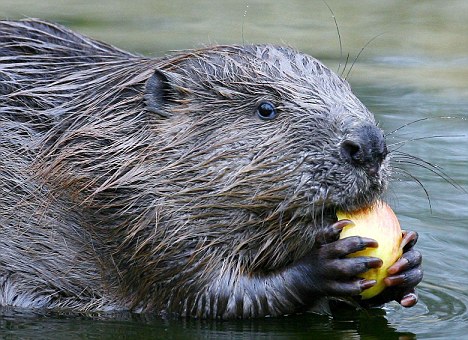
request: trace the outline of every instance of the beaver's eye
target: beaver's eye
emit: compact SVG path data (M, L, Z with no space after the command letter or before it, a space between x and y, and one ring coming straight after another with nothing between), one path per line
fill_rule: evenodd
M257 116L263 120L270 120L275 119L278 113L274 105L272 103L268 102L261 102L257 107L256 112Z

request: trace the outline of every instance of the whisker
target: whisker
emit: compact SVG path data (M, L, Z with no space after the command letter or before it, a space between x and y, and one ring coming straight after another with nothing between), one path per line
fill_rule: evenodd
M456 138L465 137L465 135L435 135L431 136L417 137L400 141L388 144L387 147L391 147L396 146L398 147L390 151L391 152L395 152L398 150L407 143L410 142L414 141L430 139L439 138L452 138L450 137Z
M404 152L398 151L396 154L398 158L393 159L393 161L399 163L404 163L419 166L429 171L438 176L444 180L455 188L462 191L462 192L467 193L467 191L446 173L442 168L427 161L419 157Z
M419 122L424 121L430 119L430 117L425 117L407 123L385 134L388 136L389 136L402 129L409 126Z
M426 117L414 120L407 123L387 133L386 132L386 136L389 136L402 129L419 122L432 119L455 119L466 120L466 118L464 117L443 116L442 116L438 116L434 117Z
M428 191L420 180L415 176L406 170L402 168L396 167L395 169L399 171L401 173L407 176L411 179L415 181L423 190L428 201L430 213L432 214L432 205L429 193Z
M331 8L325 0L322 0L327 7L331 14L334 21L337 32L339 43L340 53L339 64L336 73L338 74L341 67L341 63L343 56L342 42L341 35L339 27L335 14Z
M244 30L245 22L247 15L249 7L248 3L245 8L242 20L241 34L242 38L242 45L245 45L245 41Z
M353 62L344 79L347 80L355 64L362 53L367 46L376 39L386 33L387 32L385 32L377 35L372 38L362 47L360 51L354 59Z
M351 54L347 53L347 57L346 58L344 67L341 74L340 73L340 77L343 77L345 71L347 67L349 62L350 55Z

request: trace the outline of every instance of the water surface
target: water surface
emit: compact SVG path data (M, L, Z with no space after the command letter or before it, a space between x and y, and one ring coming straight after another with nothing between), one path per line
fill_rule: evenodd
M387 198L399 217L404 228L418 231L420 238L418 245L424 257L425 277L419 288L420 302L414 308L404 309L393 303L382 309L358 312L342 311L333 317L306 315L256 320L220 322L191 320L185 321L163 321L150 316L126 314L78 316L6 309L0 309L0 334L8 338L126 338L149 337L182 338L271 338L384 339L454 339L463 337L468 330L468 267L467 262L468 222L468 83L468 2L462 0L442 1L328 1L338 20L343 47L340 51L335 24L329 11L322 1L221 1L209 0L188 2L180 0L162 1L139 0L130 1L3 0L0 4L0 16L4 18L38 17L59 22L81 32L137 53L158 56L173 50L192 48L215 43L239 43L262 42L288 44L319 58L334 70L342 71L349 53L345 76L357 54L371 40L355 64L348 78L355 92L374 114L387 133L390 149L408 153L438 167L435 174L420 161L420 165L398 164Z

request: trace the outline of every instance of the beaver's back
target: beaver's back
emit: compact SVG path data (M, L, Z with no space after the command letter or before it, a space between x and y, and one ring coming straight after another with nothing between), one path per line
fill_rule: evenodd
M111 103L106 96L111 86L124 82L117 74L128 62L130 58L139 59L133 55L74 33L60 26L38 20L27 20L18 21L0 21L0 242L0 305L12 305L30 307L54 306L53 301L61 301L60 306L80 309L97 308L101 303L103 286L101 269L98 265L99 258L109 256L102 253L101 246L83 226L89 218L70 196L72 190L56 193L46 182L40 172L45 170L44 155L70 125L79 124L81 112L81 120L86 120L86 107L99 106L100 100ZM60 291L61 298L55 295Z
M123 57L131 56L131 54L104 43L96 41L75 33L62 26L40 20L30 19L16 21L0 21L0 56L3 57L43 55L52 58L59 58L63 60L67 58L74 58L78 61L93 60L94 58Z

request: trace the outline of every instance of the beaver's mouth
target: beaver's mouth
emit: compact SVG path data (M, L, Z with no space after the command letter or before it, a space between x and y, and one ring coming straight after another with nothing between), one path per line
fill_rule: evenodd
M337 212L339 211L343 212L350 213L363 209L372 205L381 198L381 195L368 195L364 198L358 198L350 199L345 202L339 203L331 203L325 206L321 212L317 213L315 217L315 221L316 225L320 225L325 226L330 225L338 221Z

